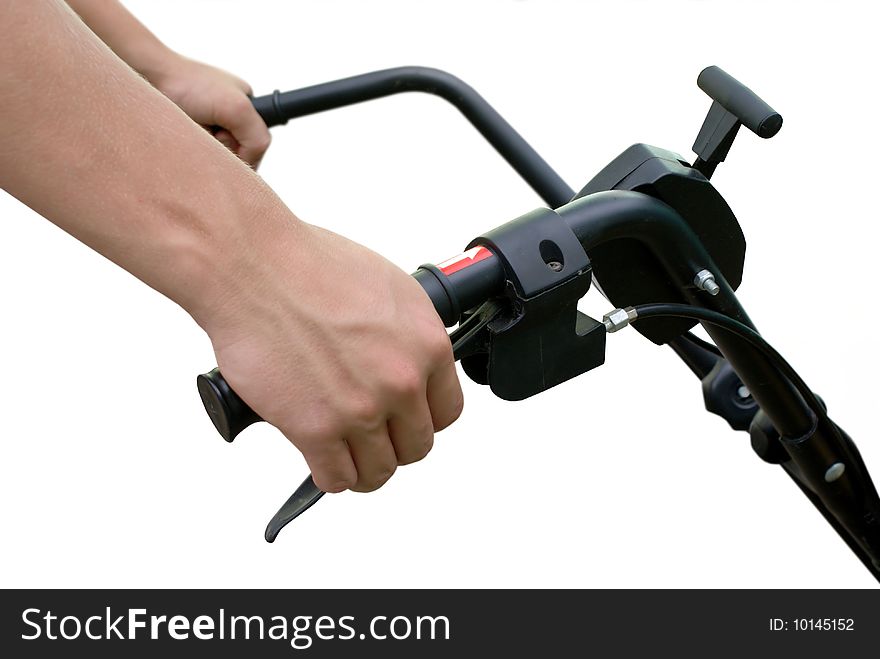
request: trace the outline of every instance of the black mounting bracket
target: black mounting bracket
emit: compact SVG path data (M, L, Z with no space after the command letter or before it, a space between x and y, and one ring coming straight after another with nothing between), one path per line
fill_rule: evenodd
M716 100L711 106L693 146L693 150L697 155L693 167L702 173L707 179L711 177L718 164L724 161L733 143L741 124L737 117L728 111Z
M465 372L476 382L489 385L494 394L505 400L523 400L604 364L606 331L604 325L577 310L577 303L587 292L592 282L592 272L587 254L568 225L551 209L537 209L475 239L468 247L484 246L498 256L504 267L506 282L505 295L472 313L462 324L462 334L453 338Z
M715 346L705 342L692 335L688 334L671 340L669 345L701 381L704 401L706 410L725 419L734 430L749 430L757 413L761 409L729 362L724 358Z

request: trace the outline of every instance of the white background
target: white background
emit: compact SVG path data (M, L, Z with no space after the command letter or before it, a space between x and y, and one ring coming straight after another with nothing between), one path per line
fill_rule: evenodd
M193 378L215 364L209 342L185 312L4 194L0 198L0 280L3 284L0 360L2 554L0 580L3 586L188 587L874 587L870 575L779 468L764 464L751 451L747 437L703 410L699 383L668 349L655 347L630 330L610 337L606 366L521 404L506 403L466 380L466 409L460 421L440 436L428 460L403 469L377 494L328 496L269 545L261 538L266 521L307 473L299 453L270 426L254 427L229 446L216 435L198 400ZM877 234L876 25L870 3L843 2L553 1L130 1L125 4L173 48L241 74L260 95L390 66L417 64L449 69L477 88L576 189L627 146L642 140L686 155L710 103L694 83L701 68L717 63L760 93L785 116L784 129L770 142L744 130L714 181L741 221L750 246L740 298L761 329L824 398L880 479L875 291ZM452 108L437 98L413 94L299 120L279 129L261 173L298 215L361 241L407 269L454 255L476 234L542 204ZM595 315L609 308L593 290L584 307Z

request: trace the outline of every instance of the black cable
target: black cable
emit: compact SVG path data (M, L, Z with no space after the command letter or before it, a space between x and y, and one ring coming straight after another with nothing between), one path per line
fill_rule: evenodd
M819 423L829 431L837 441L840 449L856 467L856 476L864 489L867 500L876 501L877 494L866 468L853 443L828 417L825 407L788 362L754 329L722 313L694 306L671 304L646 304L633 307L636 317L634 321L644 318L657 317L675 317L693 319L716 326L737 336L746 341L765 357L798 391L807 405L816 415ZM876 512L870 511L864 514L859 527L851 528L849 523L840 520L826 502L824 497L799 475L790 469L786 469L787 473L875 577L880 581L880 568L864 530L874 529L872 519L876 519Z
M639 305L633 308L638 317L634 320L653 317L676 317L696 320L717 326L738 336L754 347L762 354L788 379L801 395L806 403L813 411L821 422L825 422L837 434L836 426L830 422L824 407L813 392L788 362L754 329L724 314L704 308L680 304L664 303Z

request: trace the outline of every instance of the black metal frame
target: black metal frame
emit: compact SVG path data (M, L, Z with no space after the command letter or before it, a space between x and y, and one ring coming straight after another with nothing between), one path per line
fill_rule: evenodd
M462 81L442 71L417 67L404 67L357 76L293 91L256 98L252 101L269 126L283 124L289 119L403 92L420 91L438 95L455 105L551 208L513 221L523 240L536 240L520 229L544 222L544 234L558 219L571 230L588 256L595 247L621 239L637 240L653 254L690 305L713 310L755 328L696 233L675 209L653 197L634 191L599 192L571 201L576 193L484 99ZM796 388L764 354L732 332L704 322L715 347L687 334L669 342L674 350L704 383L707 409L726 417L736 429L751 428L753 444L763 459L780 464L876 577L880 581L880 499L851 439L821 412L811 408ZM519 290L507 312L521 319L536 296L523 295L521 284L530 265L511 263L497 244L478 240L492 248L492 256L475 265L448 276L433 266L424 266L414 275L429 294L447 327L466 320L452 336L458 357L477 354L491 345L492 322L505 310L497 301ZM700 85L713 99L712 108L694 147L699 156L693 167L708 178L725 156L741 123L763 138L770 137L781 127L782 117L748 89L716 67L709 67L700 75ZM258 417L230 390L217 370L199 378L199 390L216 427L229 442ZM272 541L283 526L317 501L321 494L309 477L267 527L266 539ZM739 405L739 418L722 399L732 396L729 383L745 385L753 398L752 407ZM694 273L706 269L713 273L719 289L713 296L693 285ZM575 273L556 262L559 284L590 276L589 259ZM839 462L846 465L846 476L829 482L826 477L828 466ZM527 326L530 332L550 331L540 321ZM487 300L491 304L475 314L464 313ZM726 378L725 388L711 386L720 377ZM492 235L509 235L504 226ZM582 296L589 284L576 287ZM555 306L571 304L563 298ZM545 285L541 295L554 288Z
M275 91L271 94L253 98L253 104L269 128L286 124L289 120L406 92L421 92L438 96L456 107L461 113L550 208L563 206L575 197L576 193L519 133L475 90L459 78L444 71L428 67L405 66L358 75L286 92ZM694 337L684 336L669 343L675 352L685 360L684 353L689 353L692 358L717 360L717 356L705 351ZM731 421L730 414L742 415L741 409L730 405L729 396L716 396L706 404L713 413L718 413ZM725 87L718 82L718 75L705 75L712 69L721 70L711 66L701 76L720 90ZM765 123L760 107L758 112L751 112L757 125ZM751 108L745 103L739 103L741 112Z

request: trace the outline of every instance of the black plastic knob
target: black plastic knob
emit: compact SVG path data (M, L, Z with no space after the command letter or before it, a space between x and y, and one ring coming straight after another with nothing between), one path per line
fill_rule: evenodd
M750 89L717 66L709 66L699 74L697 84L708 96L737 118L740 122L757 135L765 139L773 137L781 129L783 121L782 116Z
M219 370L215 368L211 372L197 376L197 385L200 396L206 410L219 434L228 442L232 442L241 431L254 423L262 421L261 417L255 412L231 389Z

